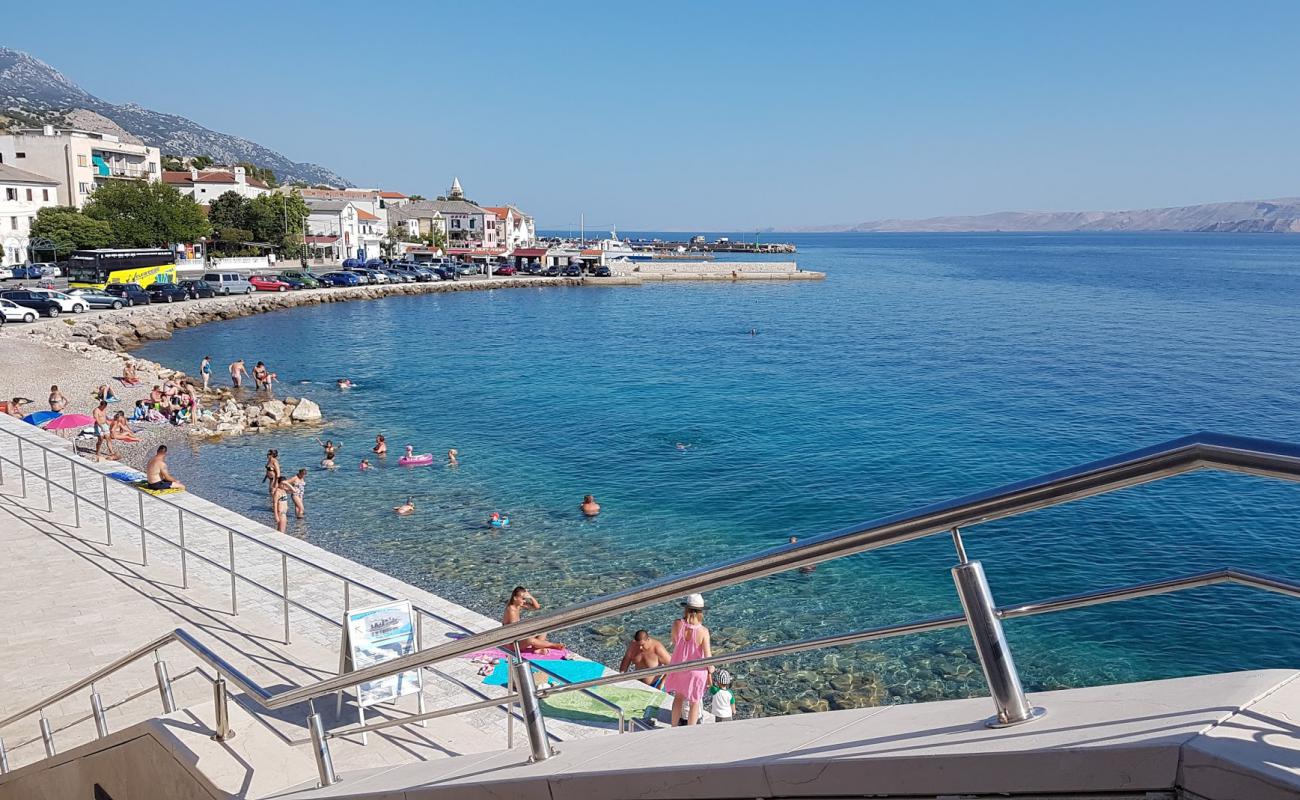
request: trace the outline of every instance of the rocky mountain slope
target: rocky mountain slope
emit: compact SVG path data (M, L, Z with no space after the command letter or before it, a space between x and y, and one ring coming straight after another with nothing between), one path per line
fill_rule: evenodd
M184 117L153 111L134 104L115 104L104 101L87 92L49 65L23 52L0 47L0 113L22 122L39 121L59 121L114 133L118 131L93 126L95 118L85 113L68 118L69 112L93 112L147 144L158 147L168 155L207 155L223 163L249 162L272 169L281 182L302 181L311 184L323 183L335 186L351 186L348 181L329 169L314 164L294 162L279 152L239 137L210 130Z
M822 231L878 232L997 232L1148 231L1282 232L1300 233L1300 197L1268 200L1228 202L1143 210L1083 212L999 212L982 215L938 217L911 220L889 219L862 223L857 225L818 228Z

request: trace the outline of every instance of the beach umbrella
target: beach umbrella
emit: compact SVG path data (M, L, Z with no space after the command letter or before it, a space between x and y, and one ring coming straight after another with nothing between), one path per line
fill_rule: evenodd
M53 419L61 416L60 412L50 411L38 411L23 417L23 421L33 425L40 426Z
M66 414L57 416L45 423L42 427L47 430L63 430L79 428L94 424L94 419L90 416L82 414Z

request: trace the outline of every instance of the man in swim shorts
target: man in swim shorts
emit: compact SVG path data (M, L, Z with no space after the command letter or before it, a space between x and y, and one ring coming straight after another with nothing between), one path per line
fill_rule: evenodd
M146 468L146 488L155 490L166 489L175 489L184 490L185 486L171 475L167 468L165 457L168 449L166 445L159 445L155 454L148 462Z
M237 389L241 387L243 376L247 374L243 359L238 359L229 366L229 371L231 378L233 387Z
M94 423L94 434L96 438L95 455L97 461L101 460L100 452L103 445L106 441L108 445L107 457L112 460L120 459L113 446L109 420L107 411L108 401L102 400L92 412Z
M627 672L630 668L637 671L644 670L652 670L670 663L671 657L663 643L653 638L645 629L637 631L628 646L619 668L619 672ZM650 673L637 679L644 683L655 687L664 675Z

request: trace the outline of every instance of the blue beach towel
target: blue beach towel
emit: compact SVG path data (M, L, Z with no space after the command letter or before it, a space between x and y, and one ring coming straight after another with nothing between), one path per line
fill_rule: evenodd
M604 676L606 669L603 664L591 661L567 660L542 661L545 667L568 682L577 682ZM507 686L508 663L503 659L496 666L494 671L484 678L484 683L490 685ZM555 679L545 672L535 670L534 679L540 685ZM538 662L530 662L535 668Z

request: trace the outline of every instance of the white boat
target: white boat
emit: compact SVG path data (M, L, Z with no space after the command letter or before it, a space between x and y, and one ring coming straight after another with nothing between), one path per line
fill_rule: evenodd
M634 250L627 242L618 239L616 230L610 232L610 238L600 240L597 244L598 248L604 253L604 258L606 262L614 260L639 261L649 261L653 258L651 254Z

